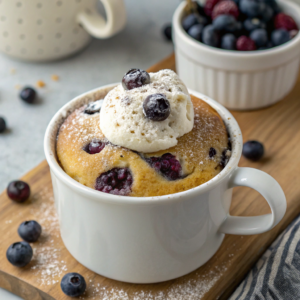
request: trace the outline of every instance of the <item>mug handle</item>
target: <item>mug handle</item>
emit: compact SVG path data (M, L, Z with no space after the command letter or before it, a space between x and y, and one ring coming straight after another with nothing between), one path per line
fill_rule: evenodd
M227 234L244 235L260 234L271 229L279 223L285 214L287 204L286 203L286 199L283 190L275 179L266 173L256 169L250 168L237 168L230 179L228 185L228 189L238 186L244 186L252 188L259 192L267 201L271 209L271 214L267 214L259 216L244 217L232 216L228 215L224 222L220 225L219 232Z
M85 11L81 11L77 16L77 20L89 34L97 38L104 39L112 36L120 31L124 28L126 21L126 12L125 5L123 0L99 0L103 3L106 13L107 21L98 13L89 14Z

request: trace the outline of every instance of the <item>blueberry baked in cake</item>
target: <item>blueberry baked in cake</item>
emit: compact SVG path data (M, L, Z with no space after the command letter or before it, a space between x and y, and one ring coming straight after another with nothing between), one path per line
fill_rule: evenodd
M222 119L217 112L204 101L188 93L187 89L176 73L170 70L162 70L156 73L151 73L138 69L132 69L124 75L122 82L113 89L102 99L85 105L74 111L68 116L59 129L56 147L58 160L66 173L81 184L101 192L119 195L140 197L166 195L181 192L198 186L208 181L214 177L224 168L230 157L230 145L227 131Z

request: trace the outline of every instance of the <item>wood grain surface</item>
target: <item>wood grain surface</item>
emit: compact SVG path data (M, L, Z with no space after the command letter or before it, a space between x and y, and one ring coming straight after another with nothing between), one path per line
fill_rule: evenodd
M266 249L297 215L300 211L300 85L298 80L297 85L291 93L279 103L268 108L256 111L242 112L232 112L242 130L244 140L255 139L263 142L266 152L264 159L259 162L254 163L242 158L239 166L246 166L260 169L272 175L281 185L286 195L288 203L287 213L282 221L272 230L261 235L245 236L239 236L227 235L221 247L211 260L194 272L178 279L158 284L144 285L136 285L119 282L105 278L88 270L77 262L68 252L65 248L60 237L58 223L53 204L53 198L50 174L47 162L43 162L22 178L31 185L32 193L30 200L23 204L12 203L3 191L0 197L0 216L1 232L0 257L0 286L28 300L53 299L65 300L70 298L63 294L60 288L60 281L63 275L68 272L80 272L86 279L88 288L85 294L79 299L133 299L137 300L148 299L156 300L173 299L227 299L234 289L241 281L249 270ZM20 240L17 233L18 226L23 220L35 219L42 224L44 232L39 242L32 244L34 251L34 257L31 263L23 268L16 268L8 263L5 253L10 244ZM256 192L248 188L239 187L234 189L231 215L250 216L268 213L270 210L264 199ZM164 68L176 68L173 55L148 70L155 71Z

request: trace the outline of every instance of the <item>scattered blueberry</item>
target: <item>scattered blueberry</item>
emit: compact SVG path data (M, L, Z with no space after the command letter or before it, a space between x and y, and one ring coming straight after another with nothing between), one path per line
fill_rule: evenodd
M256 29L266 29L266 23L261 20L257 18L249 18L251 19L246 19L243 24L245 29L249 32L251 32Z
M131 192L131 188L133 180L130 170L127 168L114 168L100 175L96 180L96 182L95 189L103 192L117 195L121 195L125 196L129 194Z
M105 143L98 139L94 139L86 146L85 146L83 150L90 154L96 154L101 152L105 147Z
M249 18L253 18L258 17L262 15L266 6L266 5L263 1L259 0L241 0L240 3L240 9L242 13L246 14Z
M162 31L164 36L166 40L171 41L172 41L172 25L170 24L166 24L163 28L163 30Z
M41 235L42 229L41 225L37 222L33 220L29 221L26 221L21 224L18 229L18 233L21 238L25 241L29 243L32 243L37 241Z
M29 198L30 194L30 189L29 185L26 182L19 180L15 181L10 182L7 188L7 194L10 199L20 203L25 201Z
M61 288L64 293L68 296L73 297L78 297L82 295L85 291L86 289L86 283L84 278L82 275L72 272L74 273L69 273L65 275L64 276L61 281Z
M20 93L20 98L24 101L31 104L34 103L34 102L36 98L36 93L35 89L34 89L31 87L26 87L22 89Z
M235 2L230 0L223 0L215 5L215 6L212 13L212 19L214 19L220 15L230 15L237 19L239 15L239 10Z
M278 46L287 42L290 40L290 36L288 31L284 29L276 29L278 30L274 30L271 35L271 40L274 46Z
M33 251L30 245L26 242L22 241L23 242L17 242L12 244L8 249L6 253L6 256L9 262L13 265L19 267L23 267L27 265L31 260L33 255Z
M217 152L216 151L212 146L209 150L209 157L211 158L215 156Z
M5 119L2 117L0 117L0 133L3 133L6 129L7 128Z
M153 121L162 121L166 119L167 119L170 114L170 104L165 95L161 94L154 94L147 96L147 97L144 101L143 106L143 110L145 117Z
M216 30L215 29L213 25L206 25L208 26L204 27L202 36L202 40L204 44L214 47L218 47L220 43L220 37Z
M221 43L221 47L222 49L231 50L236 50L236 38L233 34L229 33L227 34L225 34L222 38Z
M150 76L146 71L139 69L134 69L136 68L129 70L123 77L122 81L122 85L125 90L129 90L140 87L142 86L150 83Z
M257 161L261 159L263 157L264 153L264 149L263 144L257 141L249 141L244 143L242 153L246 158L253 161Z
M266 30L264 29L256 29L251 32L250 37L255 43L257 47L263 47L267 45L268 41L268 35Z
M230 15L227 15L223 14L225 15L220 15L214 19L213 24L214 29L221 32L232 32L236 31L237 27L237 23L234 17Z
M85 109L84 108L84 113L86 114L93 115L91 114L99 113L103 104L103 99L99 100L98 100L94 102L89 103Z
M202 34L203 28L204 26L201 24L197 24L193 25L188 31L188 34L193 38L199 41L201 41Z
M180 163L176 158L175 156L169 153L165 153L160 157L150 157L145 159L147 163L149 163L151 167L152 167L158 172L159 172L165 177L170 180L175 180L181 178L182 168Z

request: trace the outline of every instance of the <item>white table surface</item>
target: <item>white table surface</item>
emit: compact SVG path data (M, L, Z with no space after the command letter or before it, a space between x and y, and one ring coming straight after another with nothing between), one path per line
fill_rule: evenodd
M43 146L43 138L46 127L51 118L60 107L77 95L102 85L120 81L124 73L132 67L147 68L171 53L173 49L172 43L165 42L161 34L161 29L164 24L171 21L172 15L180 0L153 0L149 1L125 0L128 16L128 21L124 31L111 39L105 40L95 40L82 52L68 59L51 63L33 64L12 60L0 54L0 116L5 117L9 129L7 133L0 135L0 191L4 190L9 182L23 175L44 159ZM18 97L16 86L35 85L38 80L43 80L47 87L37 90L42 99L41 104L31 105L22 102ZM0 300L15 300L20 298L0 289ZM53 74L58 75L60 79L57 83L50 79Z

